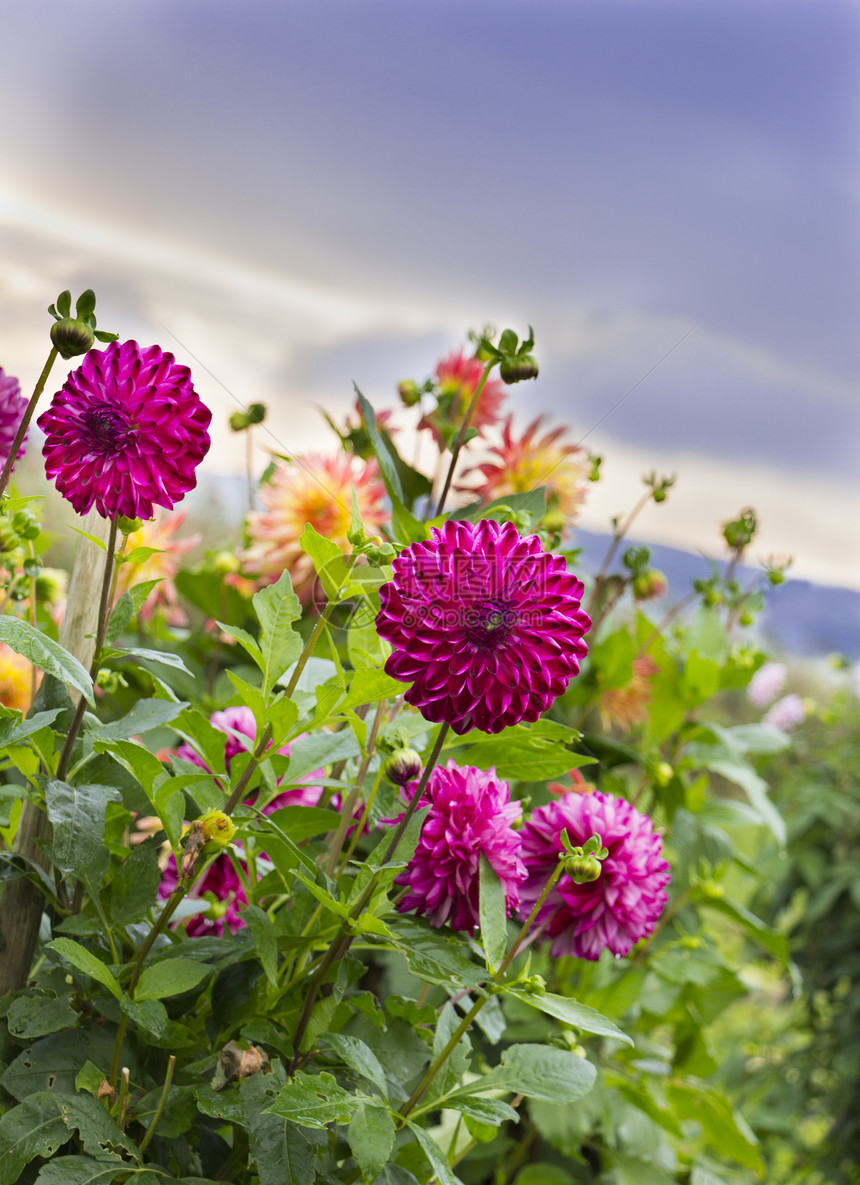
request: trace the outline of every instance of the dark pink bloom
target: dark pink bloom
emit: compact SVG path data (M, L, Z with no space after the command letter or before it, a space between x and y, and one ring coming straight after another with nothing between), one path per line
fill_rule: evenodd
M430 807L413 858L395 883L409 888L398 907L401 912L412 910L426 915L432 925L438 927L447 922L453 929L471 931L479 926L479 861L483 853L503 884L509 914L516 913L520 896L519 886L528 875L519 854L519 837L511 825L521 817L521 804L509 801L509 786L491 770L486 772L470 767L460 767L452 760L432 772L420 805ZM414 793L418 786L413 782L406 793Z
M103 351L91 350L36 423L47 436L43 448L47 475L55 480L60 493L83 515L93 506L104 517L152 518L156 505L171 509L196 483L195 469L209 450L211 412L202 404L193 388L188 368L176 363L173 356L156 346L145 348L132 341L111 344Z
M429 721L446 722L460 735L475 727L491 734L522 721L535 721L569 685L588 649L583 637L592 623L580 607L584 584L566 570L564 558L544 551L537 536L522 537L513 524L483 520L477 523L449 521L441 529L432 528L432 540L410 544L393 563L394 581L383 586L376 630L395 647L384 668L389 675L413 684L404 695Z
M662 855L662 839L654 832L651 819L638 811L626 800L596 791L589 794L570 793L533 811L521 833L521 855L528 871L528 882L523 886L520 917L526 919L558 863L558 854L563 851L560 835L565 827L572 845L581 846L595 833L609 852L597 881L578 885L564 873L550 893L534 924L545 926L544 935L552 941L551 953L555 956L570 955L596 961L605 947L617 956L625 956L636 942L650 934L667 903L665 887L670 881L670 866Z
M226 769L229 774L231 759L239 753L252 751L256 730L256 725L252 711L243 705L214 711L209 718L212 726L228 735L225 745L225 759ZM322 794L322 786L301 784L275 797L265 808L267 813L284 806L297 805L316 806ZM191 746L184 742L177 749L178 756L210 772L202 759ZM289 756L291 746L287 744L277 751L284 756ZM323 770L318 770L309 777L324 777Z
M192 900L203 898L210 894L214 899L211 909L192 915L184 926L190 937L212 936L222 936L225 924L231 934L246 925L239 912L247 905L247 898L238 874L228 857L222 853L208 868L204 877L194 885L187 898ZM178 881L175 857L171 852L159 889L159 898L167 899L176 887Z
M27 400L21 395L18 380L10 375L6 375L2 367L0 367L0 467L4 466L10 451L20 424L27 407ZM26 432L15 459L21 459L26 450L27 434Z

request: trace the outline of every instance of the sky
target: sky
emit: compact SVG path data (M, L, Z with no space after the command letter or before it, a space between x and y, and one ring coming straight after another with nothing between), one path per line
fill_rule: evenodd
M591 493L581 525L599 531L638 499L643 472L678 473L669 501L646 509L637 527L641 538L715 553L721 523L752 504L762 524L756 556L792 554L797 576L860 589L860 236L858 232L860 7L842 0L262 0L6 1L3 10L5 57L0 88L0 364L30 389L44 362L48 305L61 289L95 288L101 325L146 344L157 342L191 367L197 390L214 412L210 473L240 473L245 459L225 425L230 412L255 400L270 405L267 431L258 435L259 468L269 447L298 453L330 446L319 406L342 418L351 404L353 380L377 406L393 405L399 379L422 378L474 328L534 325L540 379L511 389L510 408L521 428L539 412L604 457L604 479Z

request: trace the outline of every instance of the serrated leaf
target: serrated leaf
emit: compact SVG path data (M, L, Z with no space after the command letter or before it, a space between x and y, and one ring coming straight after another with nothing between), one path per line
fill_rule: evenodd
M316 1075L299 1071L282 1089L264 1113L277 1114L290 1122L313 1128L323 1128L332 1122L347 1124L358 1102L363 1101L373 1104L375 1100L369 1097L351 1093L339 1086L332 1075L326 1072Z
M14 1000L10 1006L7 1015L7 1024L11 1035L17 1039L39 1037L71 1028L80 1015L72 1008L69 996L52 997L29 995Z
M13 717L4 719L0 723L0 749L15 745L53 722L63 709L58 707L45 711L39 712L22 720L17 720Z
M26 1166L36 1157L51 1157L68 1139L68 1130L58 1114L52 1098L46 1096L47 1092L39 1092L0 1116L0 1185L17 1185Z
M182 658L177 654L170 652L155 650L150 648L135 647L121 650L121 657L128 657L163 665L180 670L189 675L193 675Z
M442 1150L436 1142L423 1127L407 1119L406 1122L409 1128L415 1136L441 1185L459 1185Z
M122 993L115 977L108 967L91 952L72 939L60 937L50 941L45 945L54 950L75 967L106 987L118 1001L121 997Z
M314 1167L316 1156L315 1147L301 1128L284 1122L281 1118L265 1110L286 1081L283 1067L278 1063L270 1074L249 1076L240 1082L240 1095L246 1112L250 1147L261 1185L306 1185L315 1180Z
M121 1000L121 1008L136 1024L156 1038L161 1038L169 1026L169 1018L166 1010L160 1000L152 999L133 1000L124 994Z
M52 836L50 850L52 862L65 874L72 875L79 880L97 881L107 867L110 858L103 842L107 802L120 800L120 792L114 788L99 784L74 786L54 778L43 779L47 813L52 825Z
M131 1166L119 1156L112 1156L108 1159L97 1159L87 1156L65 1155L59 1158L55 1158L42 1165L33 1185L111 1185L123 1170L127 1172ZM140 1178L136 1176L131 1179L135 1184Z
M361 1170L365 1182L373 1182L387 1162L393 1146L395 1134L394 1122L386 1108L361 1102L356 1108L348 1128L347 1136L350 1148Z
M262 677L262 688L264 695L268 695L277 680L291 663L297 660L303 648L302 638L292 627L292 623L300 618L302 613L301 606L293 590L288 571L284 571L277 582L258 591L253 598L253 605L261 627L260 648L263 656Z
M596 1069L592 1064L572 1051L535 1045L515 1044L503 1051L500 1065L491 1070L481 1078L449 1094L449 1098L500 1090L508 1091L555 1104L577 1101L591 1090L596 1080Z
M182 701L169 701L161 699L145 698L136 701L130 711L117 721L90 728L86 735L93 740L126 740L164 726L174 720L189 703Z
M388 1085L384 1069L375 1054L365 1042L356 1037L340 1033L326 1033L323 1039L355 1073L374 1084L380 1091L383 1098L388 1098Z
M78 660L61 646L22 619L7 614L0 616L0 640L16 653L22 655L49 675L72 686L81 693L91 706L95 704L92 682L87 672Z

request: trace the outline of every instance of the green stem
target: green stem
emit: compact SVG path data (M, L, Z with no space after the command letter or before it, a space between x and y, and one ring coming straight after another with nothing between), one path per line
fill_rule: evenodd
M585 611L591 615L596 603L608 569L620 543L639 514L653 497L653 491L649 489L643 495L630 512L622 525L614 530L612 540L594 582L589 600Z
M230 815L241 799L243 794L256 770L263 759L272 739L273 733L272 725L268 723L265 728L259 743L253 752L251 759L242 774L236 786L231 793L223 809L224 814Z
M29 401L7 456L0 478L0 499L5 493L20 447L28 428L37 404L58 353L57 348L52 348Z
M363 788L368 769L374 753L381 724L385 714L386 701L382 700L378 705L364 755L354 783L341 809L341 816L329 854L325 869L326 875L330 877L334 875L345 840L347 831Z
M285 690L285 695L289 700L295 690L303 670L312 653L318 639L336 607L336 601L329 601L317 620L301 654L297 660L296 667Z
M474 394L468 406L453 446L451 460L441 495L436 508L435 517L441 515L450 487L461 449L473 415L491 370L496 363L496 359L492 359L487 362Z
M293 1036L294 1057L288 1073L293 1074L301 1056L300 1043L309 1022L312 1010L326 974L334 962L346 955L355 937L342 925L321 961L308 990ZM380 864L384 866L390 862L417 808L428 780L441 752L449 727L447 723L442 725L417 787L416 791L393 835ZM359 900L350 913L350 920L357 919L365 909L375 893L380 878L380 868L376 872Z
M172 1082L176 1059L176 1055L170 1054L164 1085L159 1100L158 1107L148 1130L138 1145L140 1153L145 1150L152 1138L165 1109L168 1093Z

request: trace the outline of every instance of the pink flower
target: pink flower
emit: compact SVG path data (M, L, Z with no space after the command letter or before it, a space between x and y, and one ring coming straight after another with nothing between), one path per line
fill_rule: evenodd
M47 436L43 448L47 474L79 514L85 514L94 505L101 516L152 519L155 505L170 509L196 485L195 469L211 447L207 430L212 415L195 393L187 367L176 364L173 356L156 346L144 348L131 341L111 344L103 351L91 350L36 423Z
M226 769L229 774L231 759L239 753L251 751L256 733L256 725L252 711L243 705L214 711L209 718L213 727L227 734L225 745L225 759ZM281 807L293 805L316 806L324 789L318 785L307 785L303 783L280 794L265 807L265 814ZM209 772L203 760L191 746L184 742L177 749L177 756ZM289 756L291 745L287 744L277 751L280 755ZM308 776L312 778L323 778L325 772L321 769Z
M654 832L650 818L634 809L626 800L596 791L589 794L570 793L535 810L521 831L521 855L528 871L528 879L522 890L520 917L526 919L558 863L558 854L563 850L560 835L565 827L572 845L581 846L595 833L610 852L602 864L599 880L578 885L563 873L538 915L535 925L543 926L546 937L552 940L551 952L554 956L571 955L595 961L606 947L617 956L626 955L634 944L651 933L668 900L665 888L670 879L670 866L662 855L662 839Z
M762 723L771 725L786 733L790 732L805 719L806 711L803 702L797 694L788 694L775 702L762 719Z
M2 367L0 367L0 469L4 466L7 460L17 432L27 407L28 402L21 394L18 380L10 375L6 375ZM20 459L26 451L28 433L25 434L15 459Z
M483 853L504 886L508 915L515 913L519 903L519 887L527 874L519 855L519 837L511 826L521 817L521 804L509 801L509 784L497 778L493 769L487 772L470 767L460 767L451 759L446 768L438 767L432 772L420 805L430 807L415 851L405 871L394 882L409 887L398 909L425 914L432 925L438 927L447 922L455 930L474 931L479 925L479 861ZM412 783L406 793L414 794L418 783Z
M223 853L208 868L203 878L196 883L185 898L193 900L211 896L212 904L208 911L202 911L191 916L184 927L189 937L221 936L226 926L232 934L246 925L240 911L247 905L247 898L240 879L230 860ZM166 867L163 872L158 894L160 899L167 899L176 887L178 880L175 856L171 853Z
M783 663L770 662L765 664L754 673L746 692L748 700L756 707L763 708L772 703L780 693L786 681L787 675L787 668Z
M447 521L442 529L432 528L432 540L410 544L393 563L394 580L381 588L381 608L377 618L377 632L392 643L394 650L384 666L388 675L413 684L404 695L429 721L446 722L460 735L475 727L492 734L521 721L535 721L569 685L587 651L584 636L592 623L580 606L584 584L567 571L562 556L544 552L537 536L522 537L512 524L483 520L478 523Z
M267 581L277 580L285 569L289 571L296 594L305 605L311 600L316 577L312 560L301 548L299 540L307 524L345 549L352 518L352 492L354 487L368 535L389 518L384 507L385 490L376 461L365 461L341 451L333 456L308 455L289 465L279 464L268 483L262 486L259 495L265 510L251 512L247 519L248 546L242 556L243 568L248 574L261 576Z
M419 421L418 428L430 430L441 449L449 442L445 439L458 431L484 370L484 364L478 358L468 355L461 349L440 362L435 370L438 387L438 404L434 410ZM482 391L469 425L479 431L498 422L506 392L504 384L500 380L488 379Z

